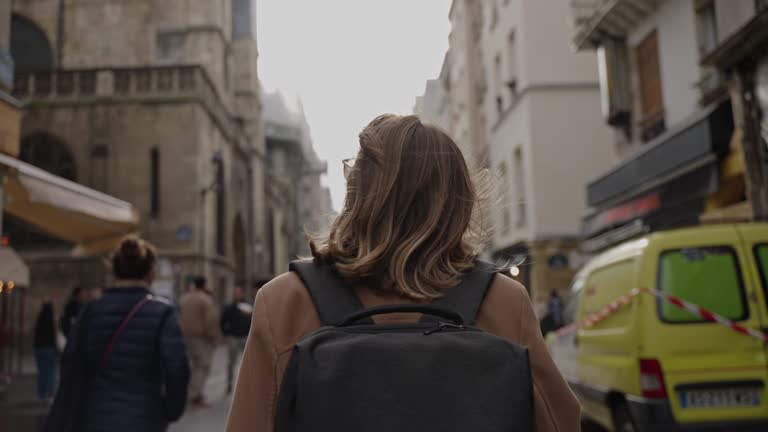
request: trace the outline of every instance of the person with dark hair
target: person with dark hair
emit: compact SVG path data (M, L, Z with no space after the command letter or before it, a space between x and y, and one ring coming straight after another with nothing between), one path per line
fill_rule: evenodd
M37 369L37 384L38 396L42 399L48 400L53 398L56 384L56 373L58 362L59 352L56 340L56 327L54 313L53 302L51 298L47 298L43 303L35 324L34 333L34 337L35 357Z
M209 375L215 346L220 338L220 326L217 308L214 303L208 290L205 276L196 276L193 281L193 289L182 296L180 303L182 329L189 351L191 371L191 377L189 395L192 405L196 407L207 407L203 393L203 389Z
M187 388L190 374L188 358L175 308L162 298L151 295L149 288L154 278L157 255L154 247L144 240L131 236L123 240L112 259L115 283L105 291L102 297L84 306L79 318L72 328L62 361L62 382L46 426L46 431L75 430L85 432L122 431L163 432L183 414L187 400ZM73 408L72 403L83 403ZM64 425L72 426L65 430Z
M252 305L245 301L245 293L243 287L238 285L234 287L233 296L233 301L224 308L221 319L221 327L222 333L226 340L228 351L227 384L227 394L232 392L235 369L237 362L245 347L246 338L248 335L251 323L251 316L253 309Z
M70 331L78 316L82 306L87 302L87 293L79 286L74 287L66 304L62 315L59 322L60 328L65 337L68 337Z

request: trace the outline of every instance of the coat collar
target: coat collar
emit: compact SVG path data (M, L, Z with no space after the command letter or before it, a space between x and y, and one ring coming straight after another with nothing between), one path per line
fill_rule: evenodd
M138 291L150 293L149 285L145 281L141 280L120 279L113 282L107 291L116 292L134 292Z

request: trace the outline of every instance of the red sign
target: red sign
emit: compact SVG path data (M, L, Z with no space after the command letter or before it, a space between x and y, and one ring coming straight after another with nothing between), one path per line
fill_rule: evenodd
M649 213L661 207L661 200L658 193L653 193L617 207L606 210L600 217L603 222L607 224L613 224L630 220Z
M658 192L655 192L618 206L606 210L600 213L590 221L588 222L589 226L595 228L612 226L638 218L654 211L661 207L661 199Z

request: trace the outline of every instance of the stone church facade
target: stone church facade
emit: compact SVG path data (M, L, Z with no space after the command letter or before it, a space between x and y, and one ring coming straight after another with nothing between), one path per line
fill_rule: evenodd
M14 95L24 103L20 159L135 205L141 216L140 234L157 245L163 259L158 270L158 289L177 296L194 274L206 275L218 301L225 302L234 283L252 287L272 275L266 236L265 165L267 158L262 124L253 0L103 0L96 1L14 0L11 33L11 50L15 64ZM9 221L9 237L31 267L33 290L95 288L107 284L107 262L102 258L72 257L69 246L40 234L17 222Z

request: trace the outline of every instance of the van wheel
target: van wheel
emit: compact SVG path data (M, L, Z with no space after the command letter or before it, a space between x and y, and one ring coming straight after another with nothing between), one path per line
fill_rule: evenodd
M613 410L614 430L617 432L635 432L636 430L632 421L630 413L628 407L623 403L615 406Z

